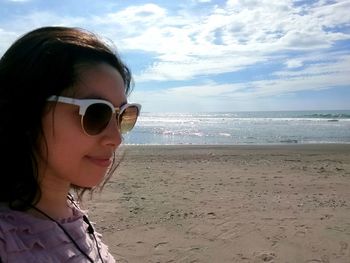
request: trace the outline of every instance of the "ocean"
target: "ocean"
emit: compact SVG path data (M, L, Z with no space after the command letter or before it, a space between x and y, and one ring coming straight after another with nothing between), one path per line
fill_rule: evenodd
M350 144L350 110L343 110L341 111L280 111L258 112L237 112L193 113L184 114L182 113L142 113L133 131L128 134L124 135L124 144L131 145L245 145L288 144L338 143L343 144Z

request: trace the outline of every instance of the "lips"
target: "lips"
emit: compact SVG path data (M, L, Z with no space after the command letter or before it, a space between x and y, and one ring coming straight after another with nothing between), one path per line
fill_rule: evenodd
M101 167L106 167L110 166L110 165L112 161L110 157L100 157L86 156L86 159L93 163L94 164Z

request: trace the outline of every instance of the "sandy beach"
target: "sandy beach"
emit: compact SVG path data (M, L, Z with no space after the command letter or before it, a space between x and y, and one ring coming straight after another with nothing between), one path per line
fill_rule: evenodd
M116 172L101 194L96 193L93 200L87 202L90 217L97 225L97 230L101 233L111 252L119 262L284 262L288 263L317 262L350 262L350 145L281 145L279 146L124 146L125 158Z

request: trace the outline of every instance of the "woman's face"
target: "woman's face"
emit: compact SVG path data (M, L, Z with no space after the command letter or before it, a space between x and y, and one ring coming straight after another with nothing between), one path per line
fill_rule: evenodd
M121 136L117 127L117 123L115 117L100 134L93 136L89 136L84 133L81 126L81 117L78 113L80 107L62 103L57 103L57 106L51 108L43 117L43 130L47 145L47 158L45 158L45 145L42 140L41 148L43 153L42 155L47 161L47 165L43 162L39 160L39 177L43 180L52 180L56 183L62 183L68 185L73 184L82 187L93 187L100 183L105 175L112 160L114 152L121 142ZM74 97L80 99L92 99L96 98L106 100L112 103L115 107L119 107L127 102L124 87L123 79L117 70L111 66L106 64L99 64L83 71L79 79L80 80L76 87L76 92Z

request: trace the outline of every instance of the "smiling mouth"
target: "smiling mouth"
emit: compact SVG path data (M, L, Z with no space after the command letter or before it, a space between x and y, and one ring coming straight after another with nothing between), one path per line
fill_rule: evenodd
M110 165L112 162L111 158L105 158L93 157L87 156L86 158L91 162L96 165L102 167L106 167L110 166Z

